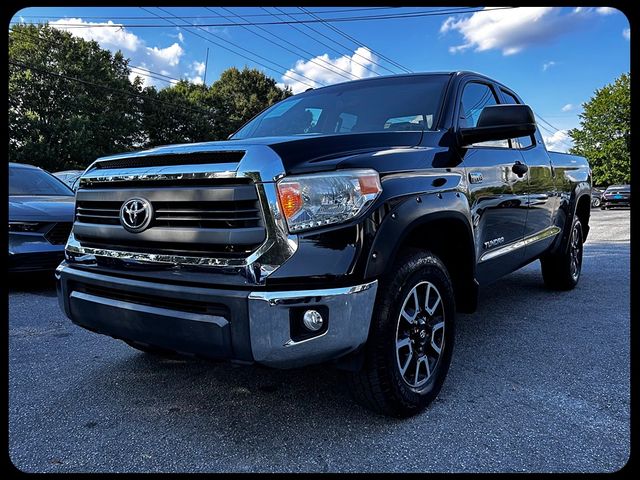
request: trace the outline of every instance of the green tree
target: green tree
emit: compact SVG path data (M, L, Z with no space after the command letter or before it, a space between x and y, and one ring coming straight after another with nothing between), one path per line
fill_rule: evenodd
M215 133L216 139L224 139L237 130L246 122L266 108L279 101L292 95L291 89L287 86L284 90L278 87L275 81L258 70L245 67L241 70L233 67L224 71L218 80L212 84L210 91L216 112Z
M580 115L580 127L570 130L569 134L573 140L574 146L569 153L585 156L589 161L593 174L594 185L607 185L619 183L630 183L631 179L630 168L630 148L631 136L630 113L630 74L624 73L613 82L595 91L594 96L587 102L582 105L584 111Z
M145 146L153 146L169 144L208 141L215 139L213 102L208 88L204 85L191 83L187 81L181 81L175 85L158 91L155 87L145 88L145 94L148 99L143 106L143 129L146 136Z
M9 161L36 164L50 171L85 167L98 156L129 150L141 145L141 100L135 96L142 92L140 79L130 82L128 62L120 52L113 54L100 48L96 42L84 40L45 25L14 25L9 31ZM80 82L72 78L84 80Z

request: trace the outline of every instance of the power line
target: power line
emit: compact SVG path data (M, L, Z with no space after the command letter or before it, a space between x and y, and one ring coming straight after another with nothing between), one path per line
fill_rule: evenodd
M553 129L557 131L559 131L562 129L559 129L551 124L543 118L538 114L535 115L547 125Z
M171 24L203 39L208 42L209 42L244 58L279 74L279 71L260 62L250 58L226 46L188 29L187 27L194 27L199 29L212 36L212 34L198 25L187 24L181 25L169 19L165 20ZM301 77L306 78L314 83L310 84L292 76L286 73L289 69L286 67L281 66L242 47L236 47L248 52L254 56L285 69L283 76L291 78L292 80L297 81L309 87L315 87L315 80L309 78L300 74L296 74ZM141 6L140 8L155 15L155 12L148 10ZM227 40L219 39L235 46L236 44ZM180 17L174 16L176 18L180 19ZM164 11L162 8L158 7L159 8Z
M223 39L215 35L202 27L196 26L196 28L205 32L210 36L232 45L237 48L264 61L265 61L285 70L283 75L311 87L315 86L316 80L294 71L295 74L312 82L312 84L309 84L298 79L296 79L285 73L290 70L288 67L281 65L239 45L229 40ZM172 14L163 8L161 7L156 7L179 20L182 19L178 16ZM256 62L266 68L270 68L265 65L257 62ZM271 70L280 73L275 69L271 68ZM318 83L324 86L324 84L317 82Z
M340 52L332 46L307 33L295 25L291 24L289 26L307 37L324 46L328 48L339 55L344 55L344 53ZM379 76L379 73L369 67L358 62L352 59L353 62L362 67ZM274 18L280 19L281 17L270 12ZM280 12L285 13L277 7L272 7ZM268 12L265 7L261 7L264 11ZM327 38L326 36L323 37Z
M309 25L304 24L303 26L315 33L332 42L340 46L346 50L350 56L351 56L351 49L324 34L318 30L313 27ZM355 51L353 56L359 56L365 59L365 61L371 62L371 63L384 69L393 74L394 72L388 69L371 59L367 59L361 55L356 52ZM373 73L380 74L366 65L360 63L356 61L351 57L351 61L359 65ZM290 18L292 18L288 13L284 12L278 7L272 7L280 12L285 14ZM311 35L305 34L309 37L318 41L315 37ZM292 27L300 31L298 28L292 25Z
M290 42L279 38L267 30L257 25L256 28L262 31L299 50L304 52L312 57L311 59L305 58L304 59L319 66L348 80L358 77L352 73L336 65L334 65L320 58L317 58L314 54L294 45ZM242 25L247 31L276 45L283 49L295 54L296 55L300 55L296 51L280 44ZM231 12L227 7L219 7L243 20L245 18ZM352 76L349 77L333 69L334 68ZM332 68L330 68L322 65L317 61L320 61ZM208 7L204 7L208 10L212 10Z
M412 71L395 61L387 57L379 52L372 49L367 46L364 47L366 48L379 57L385 60L389 63L403 70L408 73L412 73ZM340 35L349 40L350 40L359 46L362 46L362 42L360 42L351 36L334 26L329 23L323 22L326 26ZM308 13L311 17L322 20L317 16L303 7L297 7L302 11Z
M100 88L125 95L141 99L145 101L150 101L169 107L199 113L209 116L210 112L197 108L186 107L166 102L150 97L123 90L116 89L106 85L97 83L79 78L57 73L48 70L35 67L19 62L9 60L9 64L26 69L34 71L38 73L84 84Z
M559 138L561 139L555 139L554 141L560 144L562 144L567 148L571 148L572 146L569 140L564 138ZM558 132L564 133L563 132L565 131L559 130L555 132L554 132L547 128L543 125L539 123L538 122L538 126L548 134L552 136L553 136Z
M312 12L315 13L320 13L324 14L329 13L339 13L357 11L385 10L389 10L408 7L365 7L363 8L340 9L334 10L325 10L321 12ZM145 16L88 16L82 15L81 18L86 19L108 19L133 20L148 19L153 17ZM50 19L63 19L70 18L68 15L64 16L49 16L27 15L20 15L20 17L25 18ZM185 19L214 18L219 18L223 16L215 14L217 15L180 16ZM269 14L244 14L243 17L264 17L269 16ZM302 13L298 13L292 12L291 15L303 15ZM160 18L164 19L172 17L161 16Z
M497 10L519 8L517 7L504 7L470 8L464 7L467 9L447 10L449 11L441 10L434 12L417 12L398 14L372 15L367 16L347 17L330 18L318 20L314 19L282 21L268 22L253 22L242 25L267 25L290 24L300 24L338 22L357 21L385 20L403 18L414 18L472 13L479 12L487 12ZM60 23L55 26L63 26L66 28L166 28L168 25L160 24L97 24L89 25L67 24ZM191 27L229 27L240 26L240 24L230 23L202 23L198 24L190 24L184 25ZM25 22L16 21L12 21L11 24L20 24Z

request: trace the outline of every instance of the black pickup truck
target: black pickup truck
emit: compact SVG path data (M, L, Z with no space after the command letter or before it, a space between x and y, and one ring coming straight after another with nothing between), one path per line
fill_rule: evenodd
M66 246L65 260L56 271L60 307L73 322L89 330L117 338L144 352L171 352L285 368L328 362L347 372L350 389L358 401L383 414L406 417L420 411L437 396L450 365L454 345L456 312L474 312L479 288L535 260L540 260L545 284L552 289L572 289L581 273L582 247L589 230L591 172L585 158L547 152L532 111L511 89L485 76L470 72L416 74L365 79L312 90L285 99L256 116L226 141L166 146L97 159L83 174L76 197L75 224Z

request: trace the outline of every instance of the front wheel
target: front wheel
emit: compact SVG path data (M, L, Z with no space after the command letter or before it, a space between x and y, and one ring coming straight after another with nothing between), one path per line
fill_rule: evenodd
M381 281L374 310L369 337L365 351L365 361L362 370L351 374L351 389L357 401L367 407L380 413L398 417L406 417L418 413L434 400L442 386L451 362L455 331L455 304L452 284L446 268L439 258L429 252L413 251L398 262L393 275Z
M601 202L602 201L598 198L594 198L592 202L592 206L595 208L598 208L600 206Z
M581 273L583 250L583 240L582 225L576 217L573 223L568 247L564 253L542 257L541 261L543 280L548 287L557 290L569 290L574 288L577 284Z

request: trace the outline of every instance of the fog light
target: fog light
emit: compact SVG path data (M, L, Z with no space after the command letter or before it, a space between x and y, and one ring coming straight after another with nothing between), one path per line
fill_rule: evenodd
M324 321L321 314L315 310L307 310L303 316L303 321L304 325L308 330L313 331L317 331L322 328Z

